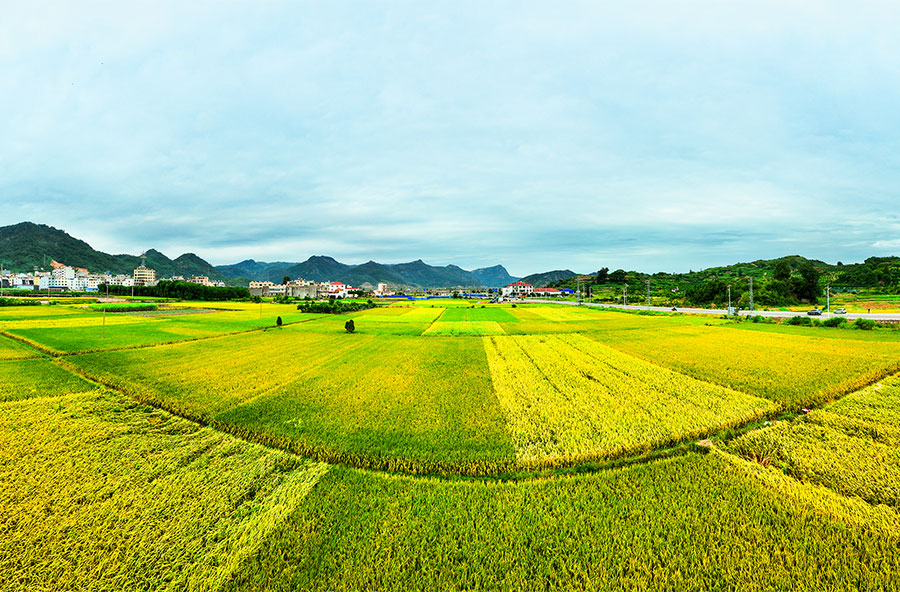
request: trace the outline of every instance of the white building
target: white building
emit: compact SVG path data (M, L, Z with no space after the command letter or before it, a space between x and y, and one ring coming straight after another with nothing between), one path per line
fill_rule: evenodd
M500 289L503 296L525 296L533 294L534 289L533 285L526 282L518 281L509 284Z

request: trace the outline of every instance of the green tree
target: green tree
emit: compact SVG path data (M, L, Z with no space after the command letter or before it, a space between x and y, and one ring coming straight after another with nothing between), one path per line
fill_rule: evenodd
M285 275L282 280L282 284L284 285L288 284L291 280L291 279L289 276Z
M615 283L623 283L626 279L626 272L622 269L618 269L608 275L609 281Z
M354 333L355 329L355 324L352 318L345 323L345 329L347 333Z
M775 280L782 281L786 281L790 279L791 272L791 268L789 263L785 260L780 260L776 263L773 276Z
M597 283L605 283L608 281L609 273L609 267L604 267L597 271L596 278Z

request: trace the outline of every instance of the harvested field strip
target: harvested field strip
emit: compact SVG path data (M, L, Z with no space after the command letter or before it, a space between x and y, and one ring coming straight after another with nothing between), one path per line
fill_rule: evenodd
M115 590L218 590L254 555L270 533L277 529L326 470L326 466L235 439L107 392L0 404L0 588L6 591Z
M769 401L692 379L609 348L579 335L485 337L484 342L496 393L505 411L519 461L527 467L554 466L635 454L735 425L742 424L771 412L776 407Z

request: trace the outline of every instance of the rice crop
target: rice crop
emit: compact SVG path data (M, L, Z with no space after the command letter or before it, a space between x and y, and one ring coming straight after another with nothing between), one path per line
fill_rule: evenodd
M581 476L516 482L450 481L375 474L339 467L330 470L286 523L264 543L256 559L225 588L230 591L357 590L579 590L632 591L737 590L746 591L797 590L891 590L900 587L900 552L896 512L874 510L851 500L816 506L801 493L789 496L775 485L797 489L805 486L767 482L717 455L688 455L653 463Z
M422 335L501 335L506 333L498 322L494 321L439 321L433 323Z
M34 358L30 359L10 360L0 360L0 402L32 398L36 397L57 396L75 393L81 393L94 390L95 386L78 376L62 368L46 358Z
M138 312L147 311L155 311L159 309L158 305L150 303L102 303L90 305L88 308L93 311L116 313Z
M219 590L254 555L267 537L287 518L325 470L324 466L239 440L108 393L97 393L0 404L0 588L7 592L157 590Z
M797 410L817 404L857 390L885 376L900 370L900 343L838 339L826 337L841 330L821 329L823 336L817 338L798 335L743 330L722 326L667 327L660 325L656 331L598 331L590 333L591 337L621 351L667 367L690 376L778 402L786 409Z
M799 479L822 485L844 495L855 496L874 504L886 504L900 509L900 377L891 377L886 380L806 415L746 434L732 443L731 448L742 456L764 464L770 464Z
M34 349L25 344L8 337L0 334L0 361L4 360L19 359L34 357L40 355Z
M270 331L141 350L124 350L73 356L66 361L81 372L141 400L251 440L275 446L321 460L411 473L480 474L508 471L514 464L514 453L500 406L493 394L485 356L480 339L440 339L352 334L321 335L287 330Z
M773 410L775 406L769 401L693 379L620 352L579 335L485 337L484 341L495 391L506 413L509 429L518 452L517 458L527 466L546 466L639 453L728 426L746 422Z

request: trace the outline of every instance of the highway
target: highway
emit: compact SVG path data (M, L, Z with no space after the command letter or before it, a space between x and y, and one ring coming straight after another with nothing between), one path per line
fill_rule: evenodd
M727 315L727 309L705 309L701 308L679 307L675 310L670 307L659 307L655 306L590 303L584 302L582 306L631 310L641 310L663 312L674 312L688 314ZM859 318L869 319L877 321L900 321L900 313L884 313L878 312L868 313L858 313L838 314L823 312L821 316L815 316L811 318L825 319L833 317L843 317L851 320ZM756 315L765 317L782 318L797 316L807 316L805 311L798 312L786 311L741 310L738 314L744 316ZM577 302L556 300L534 299L524 299L525 302L535 302L561 304L577 306Z

